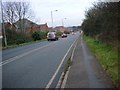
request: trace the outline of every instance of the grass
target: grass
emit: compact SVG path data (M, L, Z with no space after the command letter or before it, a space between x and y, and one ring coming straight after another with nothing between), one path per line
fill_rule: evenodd
M102 66L107 72L111 77L113 81L116 85L117 87L120 86L119 76L117 75L119 75L118 72L118 66L120 65L118 61L118 51L113 50L112 46L107 45L98 41L96 41L92 38L87 36L84 36L84 38L86 42L90 48L91 50L95 55L99 61Z
M42 39L42 40L33 41L24 43L17 45L18 44L14 45L9 45L6 47L2 47L2 51L3 50L10 48L13 48L21 46L23 46L35 43L43 41L47 40L46 39Z
M72 62L70 58L69 58L66 64L65 63L64 72L65 74L68 70L68 69L72 64Z
M69 67L72 65L71 57L70 57L65 64L64 69L64 76L63 74L61 83L62 84L63 81L67 71L68 71ZM60 86L61 86L62 85L60 85Z

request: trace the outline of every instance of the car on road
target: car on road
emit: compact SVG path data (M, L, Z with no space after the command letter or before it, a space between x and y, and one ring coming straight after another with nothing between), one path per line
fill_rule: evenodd
M60 36L63 38L67 37L67 34L64 33Z
M50 41L54 40L54 41L58 40L58 36L57 36L56 32L48 32L47 35L47 39L48 41L52 40Z
M76 33L72 32L71 34L74 35Z

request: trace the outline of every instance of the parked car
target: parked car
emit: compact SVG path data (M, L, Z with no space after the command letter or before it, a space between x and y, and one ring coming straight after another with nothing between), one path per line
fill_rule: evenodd
M52 40L56 40L54 41L58 40L58 36L57 36L56 32L48 32L47 35L47 40L49 41Z
M67 37L67 34L63 33L61 36L62 38Z

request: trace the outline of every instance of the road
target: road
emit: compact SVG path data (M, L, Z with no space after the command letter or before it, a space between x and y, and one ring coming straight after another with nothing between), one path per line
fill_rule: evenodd
M5 49L2 53L3 58L2 71L2 84L3 88L45 88L48 84L48 83L50 84L49 87L55 88L58 82L60 76L62 72L64 65L63 63L61 67L60 67L59 72L55 74L55 73L64 57L67 52L71 46L79 36L79 33L76 33L78 34L68 36L67 38L61 38L57 41L44 41L37 43L20 47L15 48L6 50ZM54 78L53 79L51 83L50 81L52 77L56 77ZM54 75L56 76L53 76Z

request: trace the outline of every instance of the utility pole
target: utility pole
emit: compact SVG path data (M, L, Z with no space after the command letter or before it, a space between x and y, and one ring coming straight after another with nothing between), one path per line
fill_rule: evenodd
M51 10L51 18L52 28L53 30L53 14Z
M7 45L7 41L5 29L3 16L3 9L2 4L2 0L1 1L1 7L2 19L2 25L3 37L5 45L6 47Z
M54 28L53 21L53 11L51 11L51 18L52 26L52 30ZM58 11L59 10L54 10L54 12Z
M62 29L64 32L64 20L67 18L62 18Z

